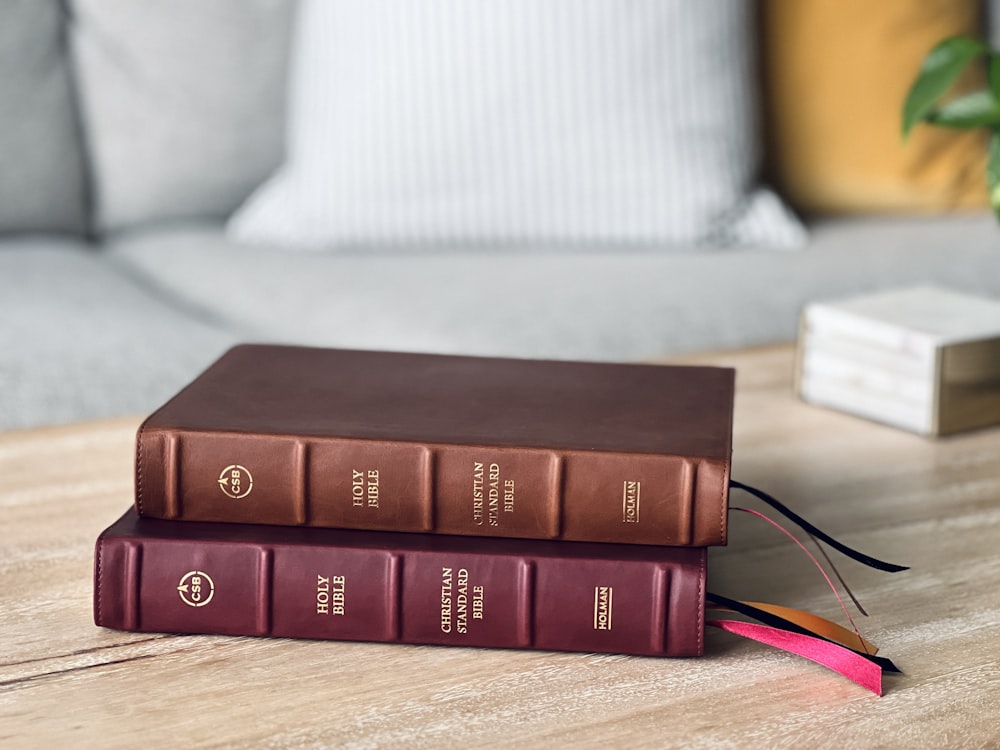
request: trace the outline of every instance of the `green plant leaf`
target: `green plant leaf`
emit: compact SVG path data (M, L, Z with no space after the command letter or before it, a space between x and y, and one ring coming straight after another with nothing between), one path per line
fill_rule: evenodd
M989 85L994 95L1000 100L1000 53L996 52L990 52L987 58L987 74Z
M987 167L987 185L991 207L1000 220L1000 130L994 129L990 137Z
M959 128L966 128L984 126L1000 126L1000 103L991 90L980 90L949 102L938 109L931 111L925 118L927 122L944 127Z
M984 42L968 37L956 36L944 40L935 46L925 58L917 77L908 93L903 106L902 128L903 138L907 136L913 127L930 113L937 99L946 92L972 60L988 51L988 47Z

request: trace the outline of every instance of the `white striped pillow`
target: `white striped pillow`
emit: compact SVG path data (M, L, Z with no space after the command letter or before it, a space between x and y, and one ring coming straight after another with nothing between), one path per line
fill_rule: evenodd
M760 155L755 113L751 2L726 0L305 0L300 16L291 95L287 162L232 218L229 231L236 240L320 249L358 243L469 241L647 242L716 245L744 244L795 245L803 239L803 230L776 196L754 184Z

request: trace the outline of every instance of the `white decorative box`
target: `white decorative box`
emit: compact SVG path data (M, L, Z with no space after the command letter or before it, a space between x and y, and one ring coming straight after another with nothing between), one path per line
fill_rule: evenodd
M925 435L943 435L1000 423L1000 302L934 287L919 287L871 294L839 301L808 304L801 317L796 382L799 395L809 403L840 410Z

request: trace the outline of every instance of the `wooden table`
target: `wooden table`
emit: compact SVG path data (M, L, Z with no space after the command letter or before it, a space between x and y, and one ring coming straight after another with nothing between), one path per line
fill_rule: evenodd
M839 567L871 614L861 627L906 674L888 678L883 699L810 662L717 631L708 632L706 656L689 660L224 637L127 634L96 628L91 619L92 546L99 532L131 503L134 419L0 435L0 747L310 746L397 747L553 746L658 748L663 747L1000 747L1000 429L935 442L800 403L791 394L792 351L785 347L690 359L739 367L733 477L767 488L845 542L887 559L913 565L911 572L884 575L845 560ZM722 594L785 603L844 620L818 573L782 535L746 514L733 513L730 546L710 555L711 588ZM733 500L755 508L752 500L733 494Z

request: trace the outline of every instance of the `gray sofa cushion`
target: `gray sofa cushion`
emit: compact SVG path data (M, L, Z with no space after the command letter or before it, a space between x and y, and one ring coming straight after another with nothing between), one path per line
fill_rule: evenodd
M92 160L98 229L109 230L140 223L196 217L221 217L230 213L281 160L283 145L285 79L294 0L220 0L208 3L191 0L135 2L131 0L71 0L76 14L73 35L82 111Z
M803 251L748 250L665 254L650 248L455 247L443 250L356 251L296 256L292 264L286 251L229 244L218 226L189 227L120 237L107 248L115 258L173 297L233 328L241 337L349 347L608 360L641 360L679 352L743 346L794 339L799 311L807 301L915 282L931 282L1000 297L1000 231L991 215L932 219L885 219L824 221L813 226L811 244Z
M234 336L173 306L117 270L94 249L70 240L9 238L0 242L0 429L127 414L144 414L157 407L233 342Z
M1000 297L1000 231L992 216L918 220L832 220L812 226L812 241L804 252L753 251L663 254L649 249L466 247L300 256L292 264L284 251L234 246L226 241L220 223L122 235L99 249L68 240L11 238L0 242L0 429L151 411L236 340L267 340L353 347L609 360L650 359L671 353L767 343L794 338L799 310L807 301L902 284L930 282Z
M36 231L81 233L85 227L85 182L82 151L68 62L63 3L53 0L9 0L0 7L0 232Z

